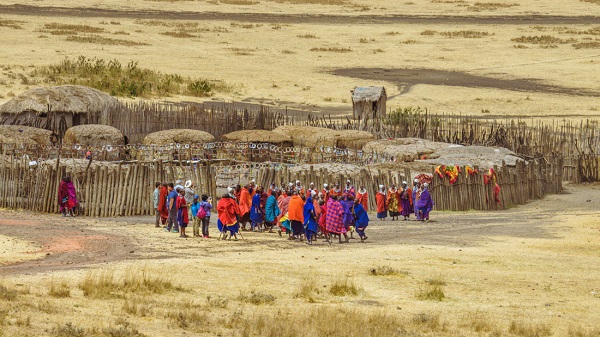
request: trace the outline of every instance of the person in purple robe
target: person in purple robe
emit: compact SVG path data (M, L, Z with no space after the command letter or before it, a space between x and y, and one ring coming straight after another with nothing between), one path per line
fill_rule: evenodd
M417 208L419 213L419 219L422 221L429 221L429 214L434 204L428 189L428 183L424 183L422 187L423 187L419 197L416 203Z
M78 206L78 201L76 195L76 190L70 176L65 176L61 181L59 186L58 197L58 201L60 208L60 212L65 216L74 216L74 209Z
M400 193L400 197L401 205L402 209L401 214L404 218L404 220L409 220L410 214L413 213L412 196L412 190L407 186L407 182L403 180L402 185L402 190Z
M347 194L346 197L341 200L340 203L344 211L343 222L346 229L350 232L351 236L350 238L353 239L353 235L355 222L355 219L352 211L354 206L354 198L352 194Z
M414 212L416 218L416 222L420 220L420 216L419 212L417 208L417 204L420 194L421 187L418 179L415 179L413 183L412 196Z

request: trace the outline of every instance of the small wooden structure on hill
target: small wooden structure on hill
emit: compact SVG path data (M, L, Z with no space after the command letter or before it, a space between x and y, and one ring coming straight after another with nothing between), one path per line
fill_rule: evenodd
M371 127L378 129L380 125L379 121L380 121L386 116L386 103L387 97L385 87L368 86L370 87L356 87L351 91L352 95L353 111L353 119L357 120L360 128L364 129Z

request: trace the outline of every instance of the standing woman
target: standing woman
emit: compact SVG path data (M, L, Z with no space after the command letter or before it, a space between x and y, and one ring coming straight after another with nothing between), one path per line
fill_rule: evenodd
M393 221L398 219L399 214L400 214L399 210L401 209L400 200L400 194L396 188L394 184L393 183L390 187L388 194L387 208L391 217Z
M78 201L76 197L76 190L71 180L70 176L65 176L62 180L59 186L59 202L61 213L63 213L63 216L70 216L74 217L74 208L78 206Z
M250 211L251 227L251 231L254 231L258 229L264 220L264 214L261 208L261 198L262 192L260 186L256 188L255 193L252 199Z
M412 196L412 190L407 186L407 182L403 180L402 185L402 190L400 194L401 205L402 209L401 214L404 218L403 220L409 220L410 215L412 212L413 208L412 203L413 203Z
M357 194L356 199L363 207L366 212L368 212L369 208L368 207L368 193L365 187L363 186L361 186Z
M277 199L281 193L276 189L274 189L269 196L266 201L265 206L265 227L269 227L269 232L271 232L276 222L277 217L280 215L280 210L278 206Z
M68 192L67 183L68 177L64 176L66 177L63 177L60 183L58 193L58 201L60 208L60 212L62 213L63 217L66 217L68 212L68 202L69 198L68 197L69 193Z
M167 183L162 183L161 189L160 189L159 193L158 208L162 225L165 226L167 222L167 220L169 216L169 211L167 203L167 198L169 193L167 185Z
M385 187L384 185L379 185L379 189L376 195L377 213L377 218L383 221L387 216L387 200L386 196Z
M316 196L317 192L313 190L307 199L304 205L303 213L305 232L306 239L308 245L312 245L313 238L317 233L318 229L317 220L317 216L315 208L313 202L312 198Z

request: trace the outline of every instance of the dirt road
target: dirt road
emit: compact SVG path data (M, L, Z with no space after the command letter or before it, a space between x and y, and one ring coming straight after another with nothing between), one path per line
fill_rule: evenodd
M187 20L217 20L280 23L299 23L308 24L317 23L340 24L392 24L396 23L411 24L475 24L550 25L597 24L600 20L599 16L572 16L538 15L488 16L437 15L430 16L410 15L316 15L294 14L262 13L193 12L187 11L121 10L100 8L80 7L75 8L25 5L0 5L0 14L11 15L58 17L94 17L140 19Z

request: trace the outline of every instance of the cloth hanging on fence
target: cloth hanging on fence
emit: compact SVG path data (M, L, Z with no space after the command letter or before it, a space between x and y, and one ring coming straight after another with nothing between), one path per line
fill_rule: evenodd
M484 174L484 184L486 185L491 181L494 183L498 182L497 181L497 175L494 169L492 168L490 168L488 172Z
M470 167L471 166L465 166L465 176L473 176L478 173L478 170Z
M421 185L425 183L431 184L432 180L432 176L428 174L424 173L417 175L414 180L418 180Z

